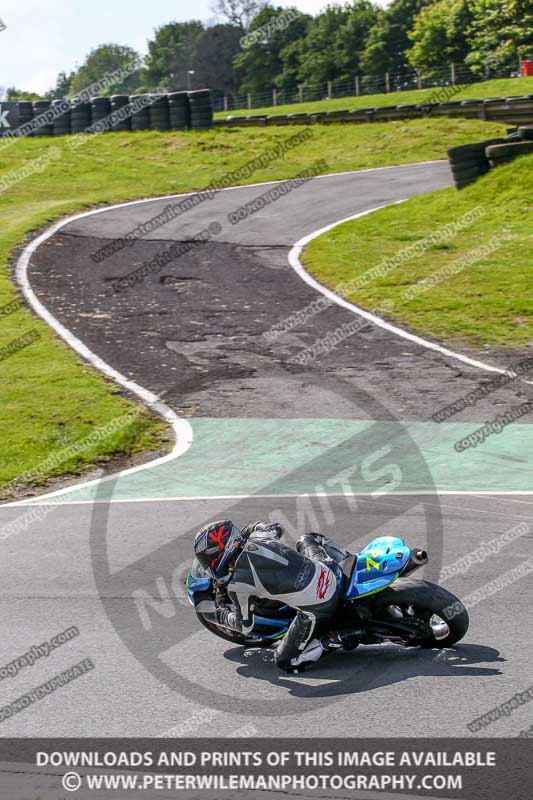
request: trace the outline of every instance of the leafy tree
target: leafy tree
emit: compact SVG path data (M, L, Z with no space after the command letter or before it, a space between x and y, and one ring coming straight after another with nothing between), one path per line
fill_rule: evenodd
M60 99L68 97L71 90L72 83L76 74L72 71L69 76L63 71L58 75L55 87L47 92L46 95L47 99Z
M349 14L345 24L341 25L335 38L334 46L339 58L339 70L341 79L348 80L361 72L361 58L370 32L377 23L378 15L378 9L368 0L355 0L350 7Z
M267 0L215 0L211 8L215 14L224 18L231 24L237 27L242 31L247 30L253 20L268 3Z
M467 38L471 51L465 60L475 72L487 74L493 71L517 66L519 56L523 57L533 54L533 6L531 0L469 0L473 18L467 33Z
M264 7L254 19L246 34L251 34L255 31L259 31L269 25L269 31L263 35L251 45L243 47L235 60L235 64L242 74L241 91L254 94L270 91L275 84L279 89L284 85L283 70L283 60L282 53L289 47L303 38L312 17L296 12L297 16L287 23L281 20L282 16L287 14L288 9L279 7ZM279 19L279 28L274 24Z
M381 76L387 71L394 73L399 73L409 67L405 53L411 43L407 34L412 28L414 18L425 5L429 5L431 0L394 0L388 8L379 12L376 23L369 33L365 49L361 59L361 65L363 72L370 75Z
M428 75L434 70L442 68L453 62L463 62L469 51L469 46L466 39L466 31L472 20L472 16L468 0L440 0L432 5L424 7L414 19L413 29L408 34L413 45L406 53L408 60L419 73Z
M9 87L6 91L6 100L9 101L27 100L31 101L35 101L44 99L40 94L19 90L15 87Z
M185 23L171 22L156 29L154 39L148 42L148 54L146 58L146 71L142 74L145 81L152 89L159 88L173 91L187 88L187 71L192 68L197 40L204 32L203 24L199 21L192 20Z
M339 77L342 73L342 65L340 61L338 34L341 27L347 24L349 17L349 10L345 7L329 6L311 21L305 43L300 70L300 80L307 84L324 83L328 80Z
M138 53L129 47L113 44L104 44L91 51L83 64L72 78L70 85L70 93L73 97L82 90L97 82L104 80L107 75L112 73L119 69L127 68L129 73L125 78L107 84L104 90L105 94L122 93L133 93L138 85L141 63L141 59ZM131 67L135 67L132 72Z
M236 55L240 52L241 29L229 24L219 24L206 29L196 40L192 66L195 71L195 85L219 90L228 94L238 91L239 81L238 69L233 64Z

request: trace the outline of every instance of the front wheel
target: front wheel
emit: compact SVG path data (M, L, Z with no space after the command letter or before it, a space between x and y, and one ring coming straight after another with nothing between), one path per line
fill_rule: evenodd
M374 617L382 621L413 621L417 620L423 623L421 636L411 642L422 647L432 648L439 647L450 647L464 637L469 627L469 618L467 610L461 601L449 591L438 585L422 580L400 579L392 586L377 595L373 605Z
M247 636L236 631L218 625L206 619L202 614L197 612L198 619L205 628L220 638L238 645L250 648L266 648L271 646L275 642L270 638L263 638L255 636Z

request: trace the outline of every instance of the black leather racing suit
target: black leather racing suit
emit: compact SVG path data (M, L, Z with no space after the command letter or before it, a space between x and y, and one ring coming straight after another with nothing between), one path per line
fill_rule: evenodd
M291 667L291 661L298 659L311 641L329 632L336 611L342 589L342 573L337 561L333 560L321 544L322 537L316 534L307 534L300 539L296 551L278 540L282 530L278 526L265 523L257 523L242 530L248 538L234 564L234 570L227 584L227 592L233 608L216 603L201 602L196 608L217 623L245 634L250 633L254 626L254 598L265 598L284 603L299 611L286 635L276 650L275 661L283 670Z

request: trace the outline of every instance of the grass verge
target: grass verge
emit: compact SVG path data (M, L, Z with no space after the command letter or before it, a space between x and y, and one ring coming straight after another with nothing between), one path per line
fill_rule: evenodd
M40 339L0 362L0 426L3 433L0 460L0 496L9 496L12 487L4 485L41 464L53 453L83 439L87 434L135 407L120 395L119 390L81 362L55 335L23 306L6 317L1 310L17 296L7 265L13 249L23 241L26 233L66 214L105 203L201 189L296 133L296 129L216 129L204 132L166 133L119 133L88 137L85 144L73 153L68 138L19 140L0 151L0 179L14 177L23 167L26 171L57 148L56 156L41 172L35 172L0 192L2 223L0 287L0 349L35 329ZM445 147L503 133L504 126L469 120L436 119L362 126L316 126L308 142L288 151L287 156L252 174L249 183L292 177L318 159L326 157L331 172L412 162L445 157ZM49 466L27 481L37 485L50 476L69 473L102 459L158 447L162 431L161 423L146 414L124 429L54 466Z
M439 96L442 90L438 87L416 90L410 90L395 92L387 94L381 93L372 95L352 96L309 102L255 108L251 110L241 109L229 112L217 112L214 117L222 119L230 114L234 116L242 116L268 114L283 114L321 112L345 109L353 110L370 107L406 104L413 104L425 102L442 102L446 100L459 100L509 96L533 93L533 77L497 79L469 85L453 95Z
M342 224L310 243L304 254L304 267L321 282L332 287L351 280L353 285L341 292L351 301L369 310L378 309L388 302L392 317L419 333L476 346L524 347L533 345L533 305L531 289L531 258L533 251L533 203L531 192L533 181L533 156L526 156L493 171L461 191L449 189L414 198L402 204L383 209L360 219ZM391 269L385 260L401 253L416 242L427 238L476 209L481 209L479 218L455 235L451 234L430 243L417 254L409 256ZM368 272L379 265L383 267L376 278Z

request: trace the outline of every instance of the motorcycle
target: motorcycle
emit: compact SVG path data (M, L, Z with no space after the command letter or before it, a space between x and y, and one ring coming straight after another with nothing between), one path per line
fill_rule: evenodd
M457 597L442 587L424 580L414 580L411 573L428 563L427 551L407 546L402 538L383 536L373 540L360 552L349 555L329 541L325 545L328 554L338 563L343 575L343 594L332 629L349 633L350 650L358 646L390 642L407 647L440 648L450 647L464 637L468 629L469 619L467 609ZM219 625L202 615L202 604L195 595L215 595L217 588L214 581L195 559L186 580L188 597L202 625L220 638L242 646L266 648L279 641L286 633L297 612L285 604L268 599L257 599L254 603L254 629L246 635Z

